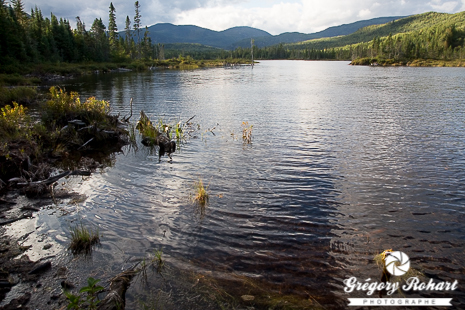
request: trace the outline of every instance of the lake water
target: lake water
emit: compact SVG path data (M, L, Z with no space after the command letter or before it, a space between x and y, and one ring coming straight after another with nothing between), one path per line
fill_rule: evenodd
M140 144L138 151L128 149L114 157L114 165L80 184L76 190L88 198L75 206L79 212L71 216L100 227L103 245L96 250L82 272L102 277L115 275L133 262L161 248L170 270L165 277L153 273L144 284L133 284L128 292L128 302L134 307L163 301L168 309L201 309L208 300L180 294L183 288L194 288L199 278L206 287L222 287L238 295L257 294L239 283L249 282L275 296L292 296L328 307L345 307L348 297L367 297L364 293L345 294L343 280L355 276L361 281L370 278L379 282L380 271L372 257L386 249L402 251L410 257L412 267L436 281L459 281L459 289L452 292L424 292L407 296L450 297L457 304L465 305L464 285L465 281L465 70L461 68L354 67L342 62L264 61L254 67L246 66L231 69L219 68L188 71L161 70L141 73L102 74L67 82L66 89L110 101L114 113L128 114L130 97L134 100L135 120L142 109L154 120L185 121L195 115L192 122L201 125L197 135L188 139L171 158L159 158ZM204 209L190 202L193 183L200 178L209 185L210 201ZM242 121L254 126L252 144L244 144L241 134ZM176 282L178 272L193 276ZM55 225L67 229L68 219Z

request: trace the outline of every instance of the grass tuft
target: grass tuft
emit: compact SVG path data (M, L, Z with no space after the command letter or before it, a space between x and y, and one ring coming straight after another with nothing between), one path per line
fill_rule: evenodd
M252 135L253 125L249 125L248 122L243 122L242 125L242 134L243 142L249 144L252 142Z
M100 243L100 237L98 229L94 230L86 227L81 223L81 224L71 228L71 242L68 249L70 249L74 255L76 255L84 252L87 256L92 250L93 246Z
M195 193L194 201L198 202L199 204L203 206L204 205L208 202L209 198L209 195L207 191L208 189L208 185L206 188L203 184L203 182L200 178L194 185Z

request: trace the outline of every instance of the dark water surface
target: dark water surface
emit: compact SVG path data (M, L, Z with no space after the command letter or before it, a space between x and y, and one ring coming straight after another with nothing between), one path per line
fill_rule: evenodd
M429 297L453 297L455 304L465 305L465 252L465 70L461 68L389 68L353 67L341 62L264 61L254 67L224 68L189 71L161 71L99 75L72 81L65 89L110 101L114 113L128 114L130 97L134 98L135 119L142 109L154 120L186 120L195 115L194 122L202 125L198 137L189 139L173 157L171 162L165 157L161 160L143 147L117 155L114 166L84 182L78 190L89 198L77 205L79 216L99 227L103 235L101 248L93 255L90 270L104 269L115 274L132 258L139 259L156 249L163 249L163 256L180 269L208 273L218 281L232 276L253 279L271 291L302 296L313 295L324 305L346 306L348 297L361 297L344 293L342 279L354 276L360 279L379 279L379 269L373 261L373 255L390 248L409 254L413 267L436 281L459 281L459 289L453 292L420 294ZM206 208L201 210L189 201L193 183L201 177L209 186L210 200ZM253 125L253 144L243 144L240 134L243 121ZM134 285L127 294L135 306L142 286ZM206 129L215 127L214 135Z

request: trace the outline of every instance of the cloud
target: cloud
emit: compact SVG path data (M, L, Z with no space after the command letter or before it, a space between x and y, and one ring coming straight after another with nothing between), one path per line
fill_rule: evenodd
M295 0L140 0L142 18L141 22L144 26L164 22L179 24L191 24L215 30L222 30L236 26L249 26L259 28L274 34L297 31L307 33L323 30L328 27L354 22L363 19L388 16L403 16L432 11L448 12L452 13L465 10L465 0L431 0L427 1L417 0ZM47 17L53 12L56 16L66 18L74 25L76 16L80 16L89 29L95 18L101 18L107 26L110 1L106 0L87 0L73 1L51 0L24 0L27 10L37 5ZM134 11L134 1L116 0L112 3L116 9L118 30L124 30L126 15L133 21Z
M368 17L371 16L372 13L371 12L369 9L364 9L360 11L359 12L357 16L363 19Z
M446 2L438 0L434 0L430 2L429 1L429 5L436 11L440 12L444 12L451 13L455 11L460 7L461 3L460 1L446 1Z

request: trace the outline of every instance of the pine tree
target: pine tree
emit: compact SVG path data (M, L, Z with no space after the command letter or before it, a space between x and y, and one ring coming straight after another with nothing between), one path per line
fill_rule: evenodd
M106 27L103 23L101 18L99 19L96 18L94 21L90 30L92 38L94 43L93 50L93 60L100 61L104 61L108 60L109 48L108 39L105 32Z
M115 9L112 3L110 3L109 20L108 30L109 36L109 42L111 51L113 52L117 49L118 41L118 37L116 21Z
M131 21L128 15L126 19L125 30L125 45L126 53L129 54L131 47L131 42L132 38L131 31Z
M23 0L12 0L13 8L16 18L21 26L25 26L27 19L26 15L24 11L24 5L22 1Z
M140 17L141 19L140 10L140 6L139 1L136 1L135 4L135 12L133 28L134 30L137 34L137 44L138 58L140 58L140 42L141 44L140 37Z

